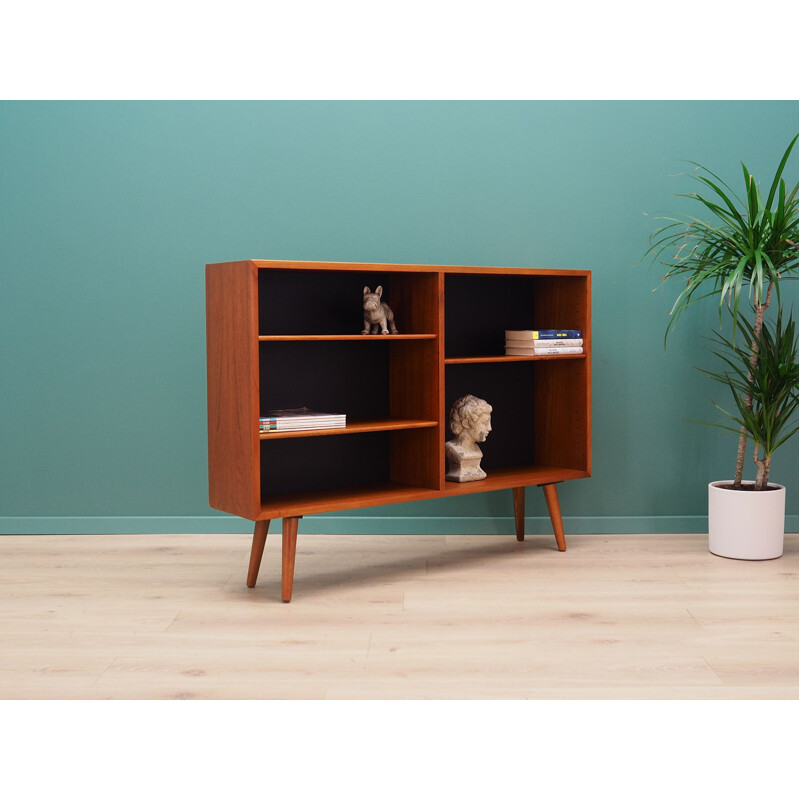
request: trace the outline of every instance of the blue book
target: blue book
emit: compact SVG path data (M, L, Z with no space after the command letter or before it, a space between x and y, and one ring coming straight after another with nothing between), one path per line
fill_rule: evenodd
M506 340L533 341L543 339L559 339L563 338L570 339L578 339L582 338L582 331L574 329L542 329L538 330L505 330Z

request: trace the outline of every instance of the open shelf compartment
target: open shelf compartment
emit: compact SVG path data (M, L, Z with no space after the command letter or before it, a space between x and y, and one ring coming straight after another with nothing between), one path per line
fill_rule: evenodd
M436 336L435 304L437 293L437 276L433 273L378 271L258 269L258 336L279 339L360 337L363 326L363 288L368 287L374 292L379 284L383 289L382 299L392 309L399 335L413 335ZM398 337L378 335L363 335L364 339L390 339Z
M502 359L508 361L523 358L505 356L505 331L556 328L581 330L584 335L584 352L588 352L589 338L588 276L568 274L534 274L512 271L507 273L445 274L445 363L461 363ZM571 356L554 356L554 358L567 358Z
M414 387L436 383L437 343L434 338L397 340L387 347L364 347L359 340L332 340L263 342L259 344L259 416L266 416L271 410L306 407L316 411L346 415L348 428L294 433L327 434L437 426L438 415L434 397L426 392L413 391ZM267 439L277 438L275 433L261 435Z
M389 489L417 497L430 492L438 476L433 469L424 469L423 457L427 450L434 451L438 440L436 427L415 429L371 431L357 436L340 436L285 438L260 442L260 493L262 509L290 502L296 504L317 497L321 500L355 494L361 495L365 504L368 496L379 495L383 498Z
M519 486L535 481L530 473L541 471L565 470L588 474L590 470L590 440L588 420L588 377L584 360L544 359L509 362L495 361L446 364L445 373L445 405L448 410L457 399L466 394L473 394L487 401L492 407L492 430L486 441L480 445L483 455L481 466L489 476L500 473L508 476L516 473Z

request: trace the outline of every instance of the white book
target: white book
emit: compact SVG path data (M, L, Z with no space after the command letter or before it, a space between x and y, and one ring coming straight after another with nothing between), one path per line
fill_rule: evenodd
M506 355L528 356L555 355L562 355L581 354L584 352L583 347L560 347L556 346L550 347L538 347L534 348L528 347L516 347L506 346Z
M506 338L506 346L531 348L556 347L578 347L583 346L583 338L559 339L541 339L527 342L510 338Z
M299 408L271 410L264 413L261 420L299 420L308 421L315 420L319 421L328 420L344 419L346 415L313 411L304 406Z
M286 429L287 426L302 428L313 428L337 426L344 426L346 423L344 419L338 420L322 420L308 421L292 419L280 420L260 420L260 427L265 428L270 427L280 429Z
M336 427L344 427L346 423L346 415L312 411L305 407L292 409L281 409L268 411L259 420L259 427L262 432L318 429Z
M319 430L337 429L346 427L345 423L332 423L313 425L304 425L288 423L279 426L260 426L259 433L264 434L284 432L310 431Z

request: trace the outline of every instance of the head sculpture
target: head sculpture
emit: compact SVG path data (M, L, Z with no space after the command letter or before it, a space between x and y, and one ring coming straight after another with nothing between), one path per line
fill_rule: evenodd
M490 416L493 408L485 401L473 395L469 394L458 399L451 408L449 421L451 432L461 439L468 437L473 441L480 442L485 441L491 429Z
M485 401L473 395L465 395L454 403L450 411L449 424L455 438L445 443L445 453L449 468L445 476L447 480L462 482L480 480L486 477L486 473L481 469L480 462L483 454L476 443L485 441L491 429L491 417L492 407Z

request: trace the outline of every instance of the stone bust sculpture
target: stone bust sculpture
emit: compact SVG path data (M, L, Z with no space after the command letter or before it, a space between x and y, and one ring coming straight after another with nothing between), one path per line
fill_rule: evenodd
M465 395L455 402L450 411L450 429L456 437L445 443L445 453L448 463L448 468L445 478L450 481L465 482L485 479L486 474L479 465L483 454L476 443L485 441L491 429L491 417L492 407L485 401L472 395Z

